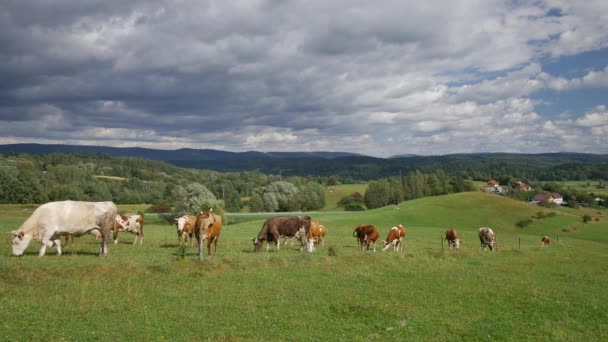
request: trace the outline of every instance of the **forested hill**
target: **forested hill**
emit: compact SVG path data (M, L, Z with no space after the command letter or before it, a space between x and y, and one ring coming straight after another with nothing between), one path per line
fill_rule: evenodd
M404 156L385 159L347 153L333 152L271 152L267 153L251 151L238 153L214 150L187 149L171 150L160 150L141 148L121 148L97 146L15 144L13 145L0 145L0 153L23 153L39 155L55 152L74 152L101 153L113 156L129 156L164 161L180 167L206 169L224 172L257 171L262 173L289 176L337 176L344 180L367 180L404 174L417 170L427 173L442 170L451 175L461 175L477 180L482 180L507 175L529 180L561 180L608 179L608 155L575 153L520 154L504 153L457 154L438 156Z

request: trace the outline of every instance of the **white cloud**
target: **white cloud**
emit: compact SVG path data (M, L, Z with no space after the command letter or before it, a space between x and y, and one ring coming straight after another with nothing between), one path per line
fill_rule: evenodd
M86 6L77 1L57 4L71 11L59 11L47 3L15 2L3 6L8 15L0 16L0 39L8 44L0 53L0 94L5 101L0 106L0 132L9 140L71 141L172 148L179 147L275 150L343 150L378 155L408 153L431 154L470 151L540 151L556 148L538 141L534 135L558 132L568 140L568 146L585 151L606 151L607 146L583 138L605 132L605 110L599 107L586 113L568 112L547 116L536 109L540 102L532 97L543 89L562 91L608 87L608 65L594 66L579 77L554 76L543 71L542 61L547 57L557 58L608 47L608 7L606 1L523 1L517 2L468 0L438 4L415 1L395 2L325 1L175 2L157 1L107 2ZM560 9L558 16L546 14L552 9ZM605 100L588 104L587 109L602 104Z

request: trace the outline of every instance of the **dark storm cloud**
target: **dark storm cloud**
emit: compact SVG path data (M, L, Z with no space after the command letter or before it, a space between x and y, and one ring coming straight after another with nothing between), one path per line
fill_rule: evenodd
M85 1L57 1L4 1L0 5L0 132L4 142L38 141L161 147L224 148L234 150L263 149L321 149L355 151L369 154L406 152L399 146L408 146L415 153L446 152L474 148L485 136L469 134L484 122L501 121L498 135L508 142L492 138L491 150L520 138L512 125L520 125L523 117L529 120L525 135L544 131L530 97L533 92L561 80L543 80L538 85L523 87L543 74L526 72L526 65L536 66L537 55L589 50L600 47L606 36L593 18L606 12L600 5L561 6L543 2L515 5L502 2L465 1L437 6L420 2L310 1ZM466 73L491 70L497 79L479 79ZM582 31L589 38L574 45L567 40ZM529 46L532 39L550 44ZM577 123L553 122L559 128ZM561 16L546 16L557 8Z

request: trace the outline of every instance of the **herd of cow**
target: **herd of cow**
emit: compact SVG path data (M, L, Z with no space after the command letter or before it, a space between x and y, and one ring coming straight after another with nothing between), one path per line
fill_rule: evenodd
M11 232L12 254L18 256L22 255L32 239L41 241L42 246L39 252L40 257L44 255L47 247L56 247L58 255L61 255L61 236L65 237L66 243L75 236L91 234L101 241L100 256L106 256L108 248L107 242L111 237L117 244L119 232L129 232L135 235L133 244L143 244L144 217L140 215L119 215L114 202L96 202L62 201L47 203L38 207L17 231ZM328 228L308 216L279 216L266 220L257 236L252 239L255 252L260 251L265 242L267 251L273 243L278 251L280 247L280 237L284 239L283 245L293 240L300 240L301 250L305 249L309 252L313 252L316 245L322 245ZM222 227L222 217L210 211L203 211L196 215L185 215L174 220L180 245L189 243L193 245L194 237L200 242L207 240L207 253L211 255L211 244L214 244L214 252L217 252L217 246ZM353 231L353 237L357 238L359 248L369 250L371 245L376 252L376 243L379 237L378 229L373 225L360 225ZM389 230L388 236L383 242L382 250L386 251L392 246L394 251L401 250L406 229L400 224ZM484 250L488 247L492 252L496 247L496 239L493 231L486 226L478 229L480 243ZM448 229L445 234L449 247L458 249L462 242L454 229ZM540 246L547 246L550 242L549 237L543 236Z

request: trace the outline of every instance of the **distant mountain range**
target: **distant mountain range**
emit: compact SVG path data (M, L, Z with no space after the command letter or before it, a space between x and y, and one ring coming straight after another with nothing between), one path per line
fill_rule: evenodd
M0 145L0 153L9 153L46 154L55 152L70 153L104 153L112 156L121 157L138 157L155 160L168 161L193 160L234 160L253 159L276 158L316 158L331 159L348 156L362 156L358 154L343 152L327 152L323 151L313 152L259 152L255 151L239 152L232 152L209 149L192 149L186 148L174 150L167 150L132 147L117 147L78 145L48 144L14 144Z
M0 145L0 153L48 154L53 152L68 153L101 153L116 157L137 157L166 162L181 167L207 169L223 172L257 171L268 174L329 176L334 175L356 179L371 179L402 174L417 170L428 173L440 169L449 174L476 174L475 178L492 177L499 175L518 175L537 179L563 177L569 178L573 175L579 174L583 177L607 179L608 174L601 175L608 166L608 154L567 153L553 153L531 154L501 153L454 154L439 156L400 155L387 158L377 158L354 153L321 151L315 152L231 152L208 149L190 149L164 150L133 147L128 148L96 146L25 144ZM590 171L588 165L595 165L593 173L589 176Z

